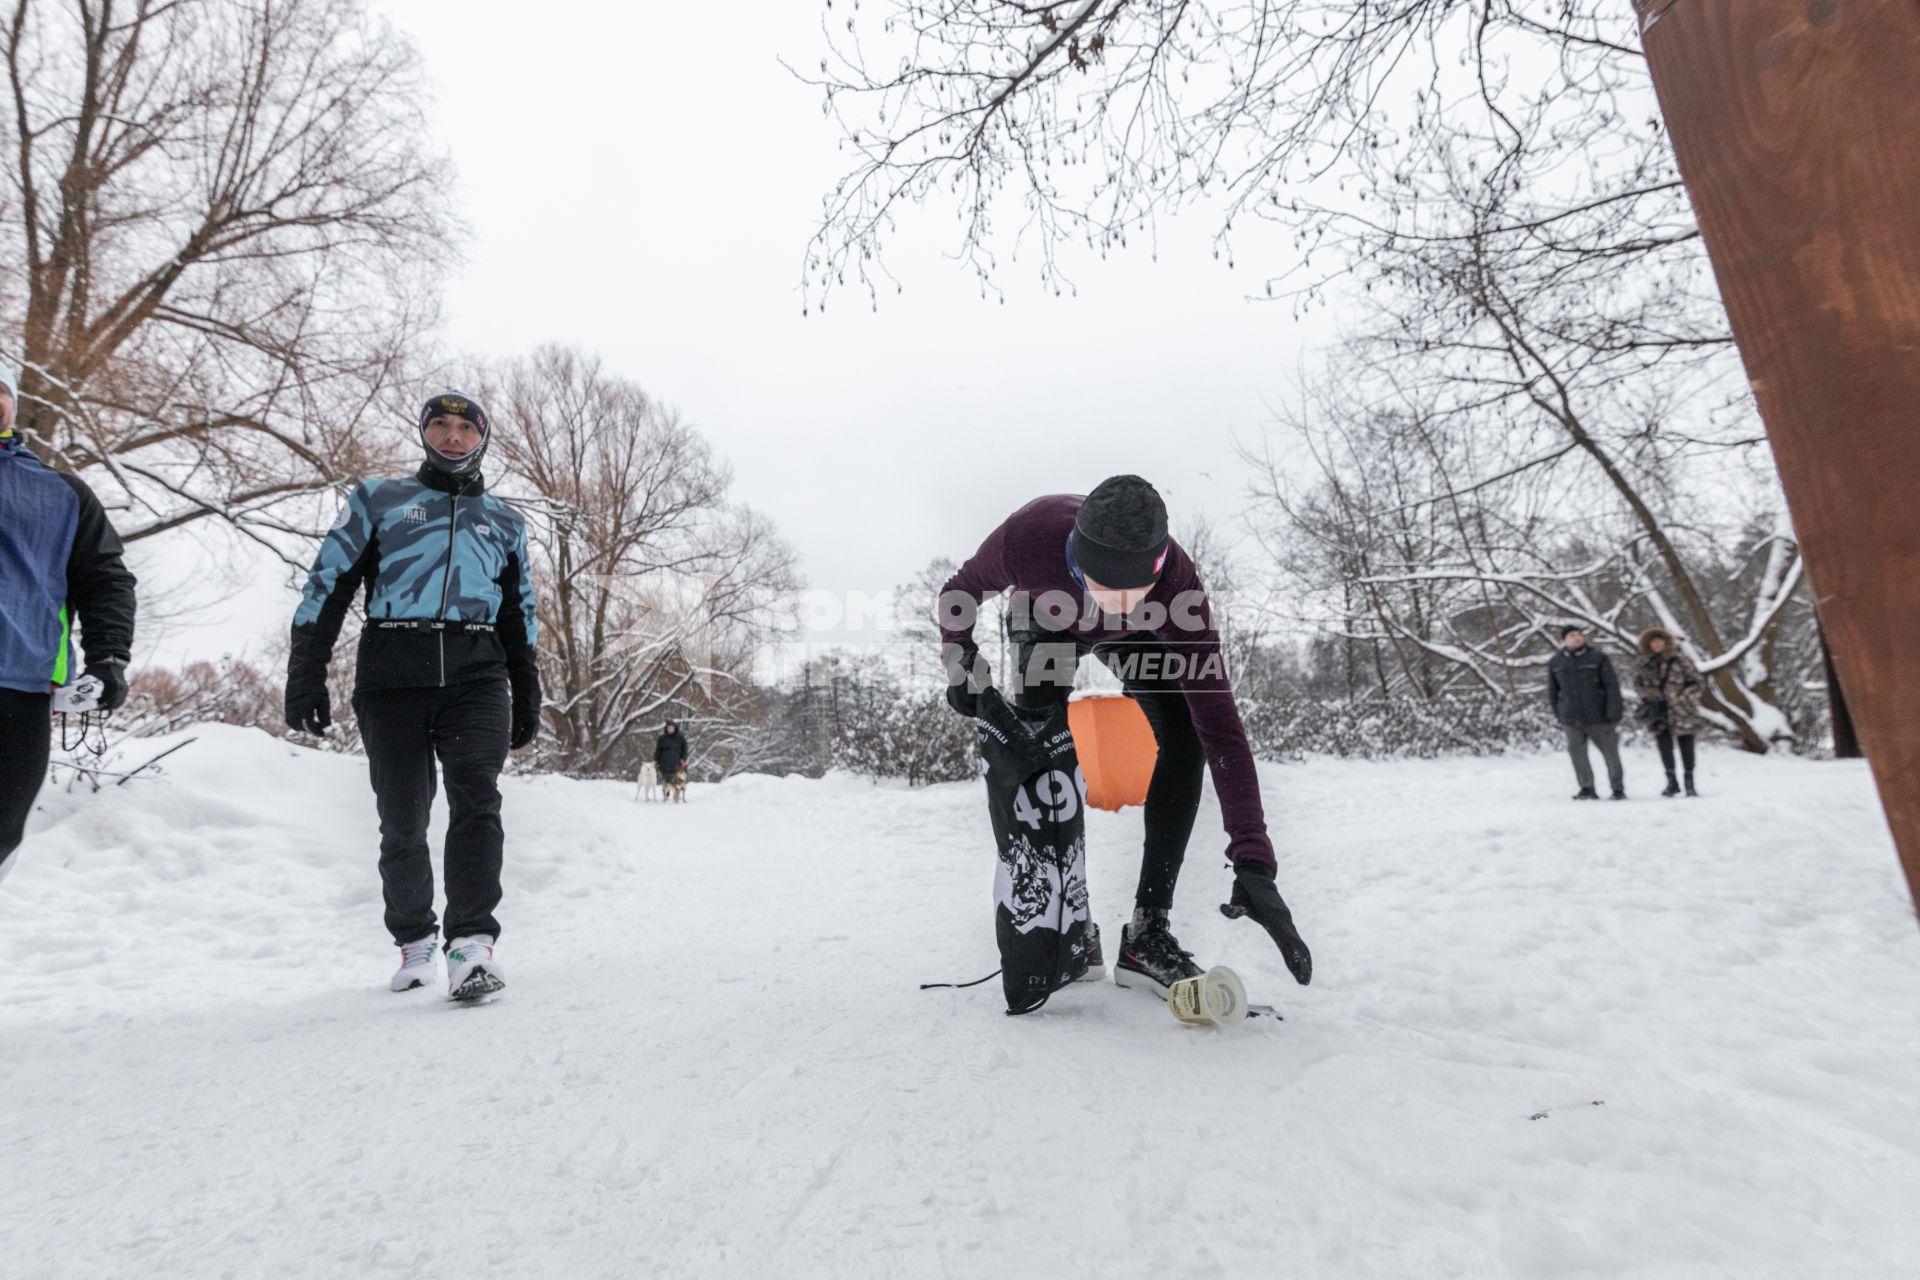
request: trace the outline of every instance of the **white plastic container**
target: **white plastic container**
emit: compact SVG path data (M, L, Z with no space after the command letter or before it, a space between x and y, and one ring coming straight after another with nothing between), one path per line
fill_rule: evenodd
M1224 966L1217 966L1198 977L1176 981L1169 990L1168 1007L1182 1023L1205 1026L1232 1027L1243 1023L1247 1018L1248 1002L1243 983L1234 971Z

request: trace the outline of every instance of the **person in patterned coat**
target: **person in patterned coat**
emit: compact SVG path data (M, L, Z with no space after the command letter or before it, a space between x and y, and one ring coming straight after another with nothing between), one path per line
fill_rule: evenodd
M1696 738L1703 725L1700 706L1705 684L1696 666L1681 650L1672 632L1657 627L1646 630L1639 638L1634 682L1640 701L1640 717L1653 731L1668 783L1663 795L1670 798L1682 794L1683 782L1676 776L1675 745L1684 771L1684 794L1695 798Z
M490 433L487 414L473 397L452 391L428 399L418 421L425 461L413 476L363 481L356 485L318 553L294 618L286 691L286 722L297 731L322 734L332 722L326 670L348 609L363 585L366 620L358 646L354 707L376 798L386 925L403 956L392 990L428 985L435 975L434 877L426 839L438 764L448 795L449 818L443 858L449 994L460 1000L492 995L505 985L495 958L504 841L498 778L510 751L531 744L539 727L541 694L536 662L537 616L528 563L526 522L517 510L486 490L481 468Z

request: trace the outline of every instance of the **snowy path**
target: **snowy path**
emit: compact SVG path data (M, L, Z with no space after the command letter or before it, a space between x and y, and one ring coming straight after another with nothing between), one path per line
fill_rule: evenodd
M359 764L216 726L169 761L169 774L85 799L50 792L0 902L0 1265L8 1279L195 1276L1049 1276L1913 1276L1920 1267L1920 941L1864 767L1706 754L1703 800L1572 806L1559 758L1266 768L1286 890L1316 951L1316 986L1296 989L1257 928L1220 919L1215 809L1204 810L1174 921L1203 962L1230 961L1289 1017L1226 1034L1181 1029L1158 1002L1111 986L1074 988L1032 1019L1002 1017L996 987L920 993L915 984L991 970L990 843L978 790L750 779L699 789L687 807L638 807L627 788L546 778L510 784L505 999L477 1010L383 990L393 957L380 928L370 800ZM1095 815L1091 838L1095 912L1113 939L1132 884L1138 815Z

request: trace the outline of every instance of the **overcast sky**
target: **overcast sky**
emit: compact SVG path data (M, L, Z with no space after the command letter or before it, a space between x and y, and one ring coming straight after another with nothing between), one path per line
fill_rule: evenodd
M579 344L680 410L734 467L737 499L767 512L800 552L812 587L876 592L904 580L937 554L964 558L998 519L1036 493L1084 490L1116 471L1144 474L1167 494L1177 526L1204 512L1223 522L1241 509L1244 480L1232 442L1256 439L1320 335L1294 322L1287 305L1246 301L1261 268L1285 267L1286 243L1277 235L1233 272L1212 258L1207 217L1163 225L1157 263L1139 246L1111 259L1068 258L1079 297L1044 294L1032 268L1007 273L1005 305L983 301L969 269L951 260L953 208L934 206L904 225L887 261L908 287L873 311L857 290L832 298L826 314L804 319L797 281L822 194L846 167L816 91L794 80L777 61L818 66L819 0L746 0L724 6L376 0L375 7L418 44L433 82L432 129L458 170L456 205L471 231L464 262L447 285L447 344L456 351L506 357L550 341ZM196 628L173 630L156 656L214 656L248 632L278 633L293 602L285 574L267 567L251 587Z

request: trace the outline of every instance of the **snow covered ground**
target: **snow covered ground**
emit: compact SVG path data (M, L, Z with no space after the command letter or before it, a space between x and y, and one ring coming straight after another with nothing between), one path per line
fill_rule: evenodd
M10 1280L50 1277L645 1276L972 1277L1913 1276L1920 1261L1920 940L1864 767L1704 753L1702 801L1656 800L1651 760L1633 759L1634 803L1575 805L1561 758L1268 767L1264 773L1287 893L1316 952L1316 985L1297 989L1256 926L1221 919L1216 809L1204 809L1174 921L1203 962L1230 962L1288 1017L1223 1033L1183 1028L1153 999L1108 985L1073 988L1032 1018L1003 1017L996 983L965 992L915 989L992 970L991 844L977 787L908 790L851 780L737 779L676 808L637 805L628 787L545 778L510 783L504 999L477 1009L383 989L394 958L380 925L372 808L361 763L215 725L148 778L89 797L49 791L0 902L0 1268ZM1090 868L1097 916L1113 939L1132 887L1139 818L1095 814Z

